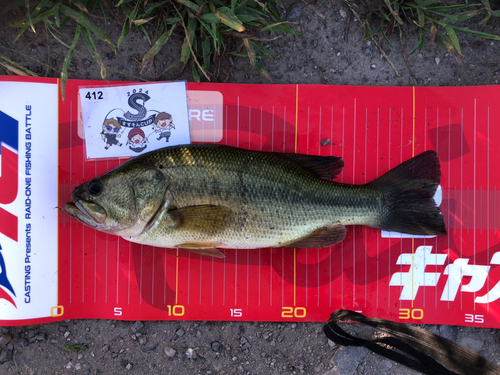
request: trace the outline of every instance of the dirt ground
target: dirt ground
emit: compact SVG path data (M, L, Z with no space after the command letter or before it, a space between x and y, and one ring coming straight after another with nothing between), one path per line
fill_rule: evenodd
M339 347L328 342L319 323L188 322L127 322L103 320L77 320L33 326L0 328L0 374L7 374L163 374L344 374L412 374L416 372L380 357L363 348ZM309 83L342 85L431 86L498 85L500 66L500 43L467 36L461 37L462 55L459 65L454 57L439 47L426 42L423 50L410 56L408 66L402 57L400 39L392 37L393 49L385 43L381 46L393 65L394 70L373 41L364 41L359 24L342 1L318 0L315 5L310 6L301 1L288 1L284 16L302 35L288 35L263 44L277 57L262 62L276 83ZM177 37L157 56L154 66L140 74L140 60L150 46L142 34L133 34L126 39L117 55L104 43L96 43L106 63L108 80L159 80L161 72L179 57L181 38ZM0 45L0 52L40 75L58 77L58 73L29 58L33 58L60 70L67 51L56 42L48 39L40 26L38 35L28 32L13 44L18 31L5 27L15 16L10 12L1 16ZM499 333L495 330L445 326L426 326L425 328L462 344L499 364ZM229 74L227 82L244 83L270 83L254 72L246 59L225 59L222 64ZM69 78L86 79L100 79L99 67L91 61L82 43L70 68ZM114 41L118 40L120 29L111 18L106 25L96 22L107 30ZM171 71L160 79L192 80L191 71L187 69L180 75ZM500 21L492 19L481 31L500 35ZM86 344L89 349L78 352L66 351L63 344ZM416 44L416 34L406 39L406 52ZM218 79L223 82L227 77L221 72ZM8 49L14 49L26 55L22 56Z

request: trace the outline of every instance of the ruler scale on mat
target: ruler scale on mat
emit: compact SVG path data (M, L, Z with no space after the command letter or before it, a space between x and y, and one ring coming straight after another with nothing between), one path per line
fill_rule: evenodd
M32 243L32 267L44 270L44 258L57 262L57 282L53 283L54 305L29 315L30 304L45 297L40 288L30 292L30 302L25 302L26 264L16 264L8 254L6 230L11 226L2 215L0 219L1 270L0 277L0 320L3 325L15 325L78 318L97 318L139 320L199 320L326 321L333 310L341 308L359 311L369 316L404 322L499 327L500 287L500 218L500 174L494 173L499 156L500 109L497 105L500 89L493 87L423 88L403 87L351 87L347 86L206 84L188 83L188 95L191 99L191 129L201 140L255 150L341 156L346 164L337 181L359 184L369 182L413 156L430 149L437 150L442 170L441 189L435 198L440 205L448 232L446 236L423 238L386 233L362 226L349 227L346 239L336 246L320 249L281 249L227 250L225 260L202 256L179 249L166 249L143 246L86 227L61 211L57 213L57 230L45 235L59 240L51 259L41 240ZM59 96L58 111L58 205L63 206L76 186L119 165L122 160L87 161L78 123L77 91L79 86L102 86L102 82L68 80L65 102ZM45 286L45 275L40 272L31 274L30 285ZM2 139L2 176L10 150ZM59 81L27 79L26 81L57 85ZM9 211L9 202L1 196L0 209ZM27 312L18 319L11 311ZM202 116L207 107L214 116ZM34 138L32 146L45 147ZM13 283L5 284L6 274ZM24 181L20 194L25 194ZM220 133L213 127L219 123Z

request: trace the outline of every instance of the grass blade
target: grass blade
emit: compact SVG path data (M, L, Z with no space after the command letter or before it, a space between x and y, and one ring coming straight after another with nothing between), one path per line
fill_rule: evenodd
M11 60L7 57L1 54L0 53L0 58L6 61L0 61L0 65L2 66L9 71L17 75L24 76L30 76L37 77L39 76L35 73L15 62Z
M450 25L445 25L445 29L451 41L453 46L460 55L462 55L459 44L458 38L452 26Z
M81 34L84 41L89 51L93 57L94 61L98 64L100 68L101 78L104 79L106 78L106 70L102 59L100 55L97 50L89 30L85 28L82 27Z
M177 2L191 9L195 12L195 15L198 12L199 8L199 6L192 2L188 0L177 0Z
M100 38L102 40L108 43L112 48L116 55L117 51L116 48L110 38L105 34L91 21L86 17L70 8L60 3L60 12L65 15L71 18L79 24L86 30L90 31ZM84 33L81 34L84 35Z
M227 26L236 31L241 32L245 31L245 28L242 23L237 17L230 9L226 7L222 7L217 9L213 4L209 4L210 8L212 12L218 20Z
M251 40L247 38L243 38L243 42L245 47L247 51L247 55L249 59L252 66L257 73L263 76L270 81L272 81L272 79L270 75L260 64L257 60L255 51L253 47L254 42Z
M63 100L65 100L65 88L68 77L68 69L76 46L80 37L81 31L82 26L78 24L75 31L75 35L73 39L73 42L68 51L64 60L63 64L63 68L61 74L61 92Z
M154 58L160 51L163 46L167 43L177 25L177 23L176 23L168 30L160 36L156 42L151 48L144 56L142 60L142 65L140 73L141 72L142 74L143 69L149 64L150 60Z

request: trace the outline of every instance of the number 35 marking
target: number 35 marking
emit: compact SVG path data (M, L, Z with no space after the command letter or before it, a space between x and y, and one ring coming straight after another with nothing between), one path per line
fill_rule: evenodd
M465 322L470 323L484 323L484 315L477 315L469 314L465 314Z

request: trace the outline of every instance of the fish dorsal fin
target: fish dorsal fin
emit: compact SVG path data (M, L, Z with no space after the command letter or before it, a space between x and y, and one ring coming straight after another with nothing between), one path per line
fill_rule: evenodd
M325 247L332 246L344 240L346 235L347 230L344 225L339 224L337 225L320 228L316 230L307 236L301 238L291 243L286 244L285 247L302 248L320 248Z
M233 220L233 211L227 207L215 205L198 205L194 206L189 206L169 211L168 213L174 221L175 228L179 230L186 230L197 233L212 233L217 232L227 227Z
M333 179L340 174L344 166L344 162L340 157L330 156L321 156L287 153L282 154L275 154L280 157L297 164L301 166L312 173L316 176L322 179L329 180Z
M205 243L201 242L199 243L186 243L178 245L178 247L192 252L198 254L211 256L217 258L225 258L225 254L216 248L214 247L221 244L216 243Z

